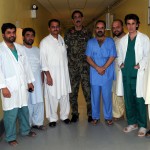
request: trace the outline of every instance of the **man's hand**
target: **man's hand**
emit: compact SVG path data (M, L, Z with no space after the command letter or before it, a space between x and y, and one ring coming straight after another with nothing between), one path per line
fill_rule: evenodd
M121 69L124 68L124 64L123 62L120 66Z
M11 94L8 88L6 87L7 88L2 88L2 93L5 98L10 98L11 96Z
M47 76L47 84L51 86L53 85L53 81L50 74L48 75Z
M44 72L46 76L46 83L50 86L54 85L53 84L53 80L52 79L49 71L44 71Z
M34 85L32 83L28 83L28 89L32 91L30 92L34 91Z
M100 75L104 75L105 73L106 68L105 67L101 67L97 66L96 69L97 71Z
M134 66L134 69L139 69L140 68L139 64L138 64Z
M44 82L44 72L42 70L41 74L41 78L43 84Z

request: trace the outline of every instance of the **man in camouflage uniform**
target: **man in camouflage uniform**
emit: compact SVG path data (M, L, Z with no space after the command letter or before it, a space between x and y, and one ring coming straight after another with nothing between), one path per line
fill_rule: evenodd
M90 122L92 121L91 112L91 105L90 92L89 73L89 65L86 60L85 51L87 42L91 37L91 32L90 32L82 25L83 21L83 13L77 10L72 13L72 20L74 25L75 26L70 29L69 29L65 35L65 42L67 46L68 63L69 67L70 78L71 82L72 92L70 95L70 100L72 111L72 117L71 121L73 122L77 122L79 118L78 107L78 102L77 102L79 87L81 81L81 84L84 96L87 104L87 108L88 122Z

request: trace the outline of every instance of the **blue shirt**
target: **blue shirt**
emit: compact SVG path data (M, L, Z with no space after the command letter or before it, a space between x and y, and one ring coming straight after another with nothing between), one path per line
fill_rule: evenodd
M110 57L115 57L117 56L115 44L112 38L109 38L107 37L102 45L100 46L96 38L93 38L88 41L87 48L85 54L91 58L98 66L102 66L107 62ZM115 70L114 61L106 70L104 75L100 75L91 65L90 68L90 82L92 85L96 85L100 86L107 83L109 81L115 79Z

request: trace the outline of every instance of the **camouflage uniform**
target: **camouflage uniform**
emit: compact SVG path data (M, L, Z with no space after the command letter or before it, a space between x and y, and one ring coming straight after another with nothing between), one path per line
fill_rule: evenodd
M89 116L93 115L91 113L91 102L90 91L89 68L89 64L87 63L85 53L87 41L91 38L91 32L89 32L84 26L81 31L76 31L74 27L70 29L69 29L67 33L66 32L65 37L64 39L67 46L67 50L68 60L69 71L71 83L72 92L70 95L70 100L72 111L72 115L79 115L78 110L78 102L77 102L79 87L81 81L81 84L83 92L87 105L87 115Z

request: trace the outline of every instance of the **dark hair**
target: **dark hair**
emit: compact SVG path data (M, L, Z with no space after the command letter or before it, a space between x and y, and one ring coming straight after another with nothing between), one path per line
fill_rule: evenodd
M129 14L127 15L126 15L124 20L126 25L127 25L127 20L135 20L138 25L140 24L139 17L135 14ZM138 29L139 25L138 27L135 29Z
M105 28L106 28L106 22L103 20L97 20L95 24L95 28L98 23L103 23Z
M22 32L22 36L25 36L26 32L32 32L35 37L35 30L31 28L24 28Z
M7 29L15 29L16 32L16 26L14 24L10 23L4 23L1 27L1 31L3 35Z
M71 16L73 20L74 18L74 16L77 12L78 13L82 16L80 17L83 17L83 13L81 11L77 10L73 11L73 12Z
M60 27L60 21L57 19L52 19L48 21L48 27L50 27L52 22L57 22L59 25Z
M121 26L123 26L123 21L120 19L116 19L112 22L114 23L116 21L120 22Z

